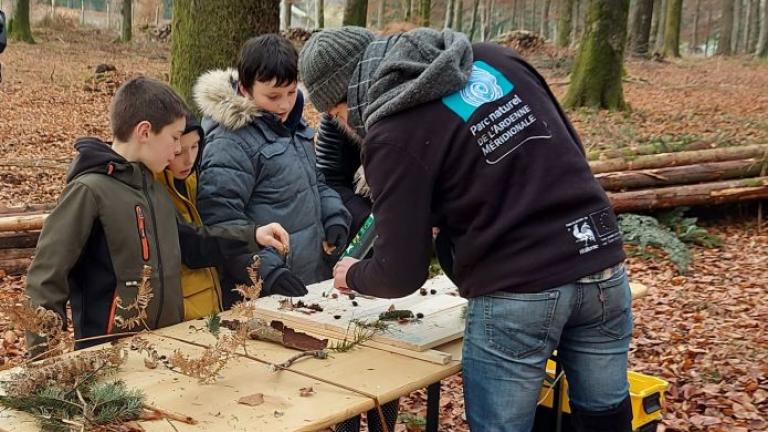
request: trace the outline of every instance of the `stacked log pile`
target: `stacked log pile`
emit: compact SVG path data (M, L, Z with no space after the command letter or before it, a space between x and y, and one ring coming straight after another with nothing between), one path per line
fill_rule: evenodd
M590 161L590 166L597 179L606 191L617 213L645 211L682 206L710 205L768 198L768 144L719 148L697 148L691 145L669 153L645 154L651 148L639 148L637 153L629 155L625 149L623 154L609 153L607 158Z
M49 212L53 209L53 205L30 205L22 207L0 207L0 274L22 274L26 271L32 259L43 222Z
M638 212L682 206L696 206L768 199L768 145L760 145L714 148L705 143L694 143L665 149L652 145L589 154L589 163L593 173L606 191L617 213ZM31 261L44 219L54 206L50 204L20 207L0 208L0 273L17 274L25 272Z

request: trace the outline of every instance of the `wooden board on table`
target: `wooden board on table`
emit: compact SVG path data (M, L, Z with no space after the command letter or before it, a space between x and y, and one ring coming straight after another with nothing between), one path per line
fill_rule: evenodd
M410 310L415 314L422 313L424 318L406 323L392 322L387 331L376 335L372 341L414 351L424 351L462 337L464 330L464 321L463 317L466 300L457 296L455 286L446 276L438 276L425 283L426 296L417 292L409 296L397 299L380 299L368 298L358 295L354 298L355 306L348 296L339 294L337 298L322 296L331 290L332 284L330 280L309 286L307 295L299 299L293 299L294 304L300 300L307 304L318 304L324 311L307 314L304 310L281 310L280 303L285 297L273 296L262 298L255 302L258 317L268 320L279 320L291 326L325 335L343 338L349 330L353 320L368 321L378 320L380 314L390 308Z

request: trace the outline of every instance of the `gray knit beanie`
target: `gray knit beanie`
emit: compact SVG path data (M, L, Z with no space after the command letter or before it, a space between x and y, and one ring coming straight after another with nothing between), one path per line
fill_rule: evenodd
M369 44L375 39L375 35L363 27L346 26L340 28L324 30L313 35L304 46L299 57L298 63L300 78L306 87L310 101L318 111L325 112L337 104L346 99L347 89L353 73Z

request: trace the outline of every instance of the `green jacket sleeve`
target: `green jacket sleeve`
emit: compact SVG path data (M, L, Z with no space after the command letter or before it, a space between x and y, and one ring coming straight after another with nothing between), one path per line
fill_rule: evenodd
M68 277L71 270L76 264L89 237L94 223L98 216L98 206L89 188L78 182L73 182L64 190L57 206L45 221L38 242L36 255L28 271L26 287L26 294L34 306L40 306L58 313L66 324L66 304L70 296L70 288L68 284ZM31 350L33 355L45 351L45 340L35 335L27 335L28 347L36 349Z
M250 256L258 252L260 248L255 239L255 231L257 227L253 225L236 225L198 226L187 223L177 217L177 221L182 261L187 267L194 268L211 267L225 264L230 257L246 254Z

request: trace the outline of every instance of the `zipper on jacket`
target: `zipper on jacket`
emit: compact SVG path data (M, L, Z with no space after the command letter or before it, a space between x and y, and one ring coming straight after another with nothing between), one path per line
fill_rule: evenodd
M150 257L149 243L146 232L146 222L143 209L140 205L135 205L135 211L138 231L141 245L142 257L145 262L148 262Z
M164 285L165 281L159 242L158 235L156 215L154 209L153 203L148 190L146 178L146 174L142 168L142 188L149 207L154 235L155 244L157 252L158 269L161 288L159 297L160 301L157 317L153 328L158 329L160 318L162 316L165 299L165 287Z

